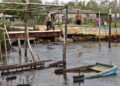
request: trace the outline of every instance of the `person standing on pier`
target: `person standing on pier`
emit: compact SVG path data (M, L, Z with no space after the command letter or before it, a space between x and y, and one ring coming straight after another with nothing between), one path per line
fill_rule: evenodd
M76 17L76 24L81 25L82 16L79 11L78 9Z
M107 30L106 27L106 25L107 21L106 23L104 16L101 21L102 23L102 25L105 31Z
M97 26L99 27L100 24L101 26L101 18L98 18L97 21Z
M46 22L47 30L48 30L52 28L54 31L54 26L52 24L52 20L50 12L47 12Z
M96 15L95 22L95 27L98 26L98 19Z

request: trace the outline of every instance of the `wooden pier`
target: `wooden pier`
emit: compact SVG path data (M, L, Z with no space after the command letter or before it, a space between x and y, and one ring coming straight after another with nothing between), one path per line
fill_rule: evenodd
M51 30L47 31L31 31L27 32L29 33L29 38L47 38L58 37L62 34L61 30L56 30L52 31L54 30ZM12 32L8 32L10 39L18 39L19 38L20 39L25 38L24 34L25 36L25 32L23 31L10 31ZM6 33L6 37L7 39L7 35Z

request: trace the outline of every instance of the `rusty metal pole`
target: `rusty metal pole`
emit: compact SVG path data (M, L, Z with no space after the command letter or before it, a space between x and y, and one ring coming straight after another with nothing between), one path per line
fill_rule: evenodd
M115 28L117 28L117 0L115 0Z
M112 19L111 14L111 10L110 8L109 19L109 48L111 48L111 23Z
M28 48L27 41L27 12L24 12L24 19L25 27L24 25L25 29L25 50L24 48L25 52L25 62L28 62L27 51L27 46Z
M68 5L66 5L66 9L65 18L65 28L64 35L64 39L63 52L63 62L64 74L64 83L67 83L67 79L66 68L66 51L67 39L67 31L68 27L67 29L68 25L67 27L68 21Z

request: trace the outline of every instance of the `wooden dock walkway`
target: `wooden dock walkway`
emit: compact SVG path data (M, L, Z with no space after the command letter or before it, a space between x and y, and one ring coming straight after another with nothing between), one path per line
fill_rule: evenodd
M54 30L51 30L47 31L29 31L29 38L47 38L58 37L62 34L61 30L56 30L52 31ZM10 37L10 39L16 39L20 38L21 39L25 37L24 34L26 33L23 31L10 31L12 32L8 32L8 33ZM7 39L7 35L6 33L6 37Z

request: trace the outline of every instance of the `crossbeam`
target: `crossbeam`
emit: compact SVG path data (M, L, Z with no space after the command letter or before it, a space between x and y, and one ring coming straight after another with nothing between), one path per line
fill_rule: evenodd
M47 6L58 7L65 7L61 5L50 5L38 3L24 3L12 2L0 2L0 4L11 5L32 5L45 6L43 7Z

